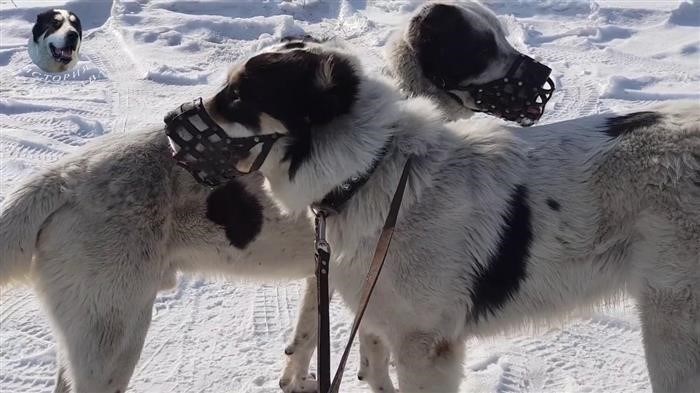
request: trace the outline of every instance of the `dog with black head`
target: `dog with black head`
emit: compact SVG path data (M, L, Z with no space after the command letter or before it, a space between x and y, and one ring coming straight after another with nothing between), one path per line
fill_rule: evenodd
M531 126L544 114L544 109L554 90L554 83L549 77L551 69L515 49L506 39L504 30L496 16L486 8L475 2L465 2L459 6L437 3L424 6L413 15L406 29L399 32L388 46L388 69L401 88L415 96L427 96L435 100L444 111L449 120L468 118L475 112L484 112L524 126Z
M29 40L28 51L32 62L44 71L53 73L66 71L72 69L77 63L79 59L79 53L82 40L82 28L80 20L77 15L72 12L61 9L52 9L37 15L36 22L32 29L32 36Z
M421 97L405 99L392 80L365 73L356 56L334 42L306 43L276 47L255 55L231 72L227 86L203 103L186 126L194 136L198 133L196 114L213 121L209 128L224 136L232 146L244 146L224 165L257 170L265 176L268 193L288 214L304 215L310 206L327 211L327 238L333 249L332 285L351 309L356 310L371 256L404 164L410 159L412 165L394 240L363 321L361 343L372 344L362 352L367 381L375 392L394 391L387 373L390 352L395 359L401 392L457 392L460 386L466 339L561 317L624 291L638 300L646 357L654 391L690 391L700 379L700 171L700 113L697 103L672 103L643 112L623 114L607 113L526 129L508 126L490 117L446 123L434 101ZM549 73L532 61L519 60L519 54L497 51L489 55L499 72L478 65L461 76L458 68L416 56L415 75L433 83L412 88L417 91L434 87L458 96L466 109L481 109L474 96L480 88L507 95L525 105L503 106L493 113L507 118L506 109L538 118L544 105L528 104L528 95L541 96L535 81L545 81ZM306 390L307 375L285 375L284 390ZM483 11L468 13L495 36L503 33ZM492 85L492 81L514 78L533 93L506 84ZM198 158L184 156L180 164L196 172ZM417 15L429 15L448 6L428 4ZM328 196L342 194L343 205L327 206ZM274 141L265 149L249 148L274 136ZM183 125L173 123L168 133L181 132Z

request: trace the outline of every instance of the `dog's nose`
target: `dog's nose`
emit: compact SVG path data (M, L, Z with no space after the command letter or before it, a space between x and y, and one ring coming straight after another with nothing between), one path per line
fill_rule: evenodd
M73 31L69 31L66 35L66 46L70 46L74 47L76 46L78 41L79 35L77 32Z

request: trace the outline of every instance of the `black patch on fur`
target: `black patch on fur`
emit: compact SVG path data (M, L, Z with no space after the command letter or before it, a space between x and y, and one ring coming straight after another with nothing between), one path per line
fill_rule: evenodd
M322 41L308 34L303 34L305 35L295 35L285 36L280 39L281 42L299 41L306 42L310 42L319 43Z
M44 34L47 36L52 34L62 26L63 21L56 21L55 16L60 13L53 10L49 10L44 12L37 15L37 18L32 30L33 38L34 42L38 43L38 39Z
M69 12L69 16L72 16L76 19L72 22L69 17L69 23L75 28L79 35L80 39L82 39L82 25L80 20L78 16L72 12Z
M473 288L471 292L471 298L473 306L472 317L476 320L489 314L494 315L506 302L514 297L527 274L527 260L530 254L530 248L533 237L530 208L528 204L528 190L524 185L518 185L512 194L506 211L503 215L504 222L495 253L490 259L486 268L475 267Z
M304 42L300 41L297 41L293 42L289 42L284 45L284 48L287 49L294 49L303 48L307 45Z
M636 112L621 116L608 118L606 122L606 128L602 131L611 138L616 138L627 133L643 127L647 127L656 124L661 120L663 116L656 112L644 111L642 112Z
M226 236L232 245L242 250L261 232L263 220L263 207L254 195L247 191L241 184L234 180L214 190L207 198L207 206L206 217L213 222L223 227Z
M559 202L551 198L547 198L546 202L547 204L552 210L556 211L560 211L561 206Z
M215 99L215 111L229 120L239 122L251 122L253 117L259 118L259 113L265 113L282 122L291 136L284 159L290 161L289 175L291 180L298 168L309 155L311 144L311 136L314 126L324 125L336 118L349 112L356 99L358 91L359 79L350 61L336 54L313 53L298 49L287 52L273 52L260 54L248 60L241 72L234 76L229 84ZM322 67L330 67L330 84L322 87L319 82L319 75Z
M287 43L282 48L289 49L296 49L305 48L307 42L320 43L320 40L310 35L306 34L305 35L289 36L282 37L280 41L283 43Z
M227 120L232 122L236 122L253 131L260 132L260 118L261 114L260 110L251 105L247 102L242 101L236 91L235 87L228 85L215 96L213 102L213 106L215 113Z
M490 32L477 30L466 21L458 7L444 4L436 4L424 8L422 12L415 16L410 22L409 33L411 44L415 49L418 61L425 77L439 87L459 85L464 80L481 74L495 58L498 51L494 35Z

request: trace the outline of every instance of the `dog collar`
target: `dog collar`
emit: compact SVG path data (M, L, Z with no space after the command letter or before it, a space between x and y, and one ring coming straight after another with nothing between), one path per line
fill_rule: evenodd
M389 145L393 138L390 138L375 157L369 168L364 174L350 177L324 196L322 200L311 205L313 210L325 213L326 216L331 215L338 214L347 202L368 180L386 154Z

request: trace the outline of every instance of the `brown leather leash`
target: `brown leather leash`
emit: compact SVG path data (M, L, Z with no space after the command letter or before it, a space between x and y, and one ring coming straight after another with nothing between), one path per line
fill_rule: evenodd
M359 329L360 324L376 284L387 255L391 242L399 211L407 183L411 165L411 158L409 157L405 164L396 190L393 196L388 214L377 244L369 270L362 287L359 306L353 322L348 341L343 353L330 389L325 390L326 383L319 378L319 392L338 393L346 364L354 339ZM330 348L325 349L318 347L318 354L330 352ZM318 294L320 298L328 299L328 293L324 294ZM319 331L319 337L328 335ZM320 377L322 370L318 369ZM319 303L319 313L321 311ZM328 363L327 367L331 368Z

